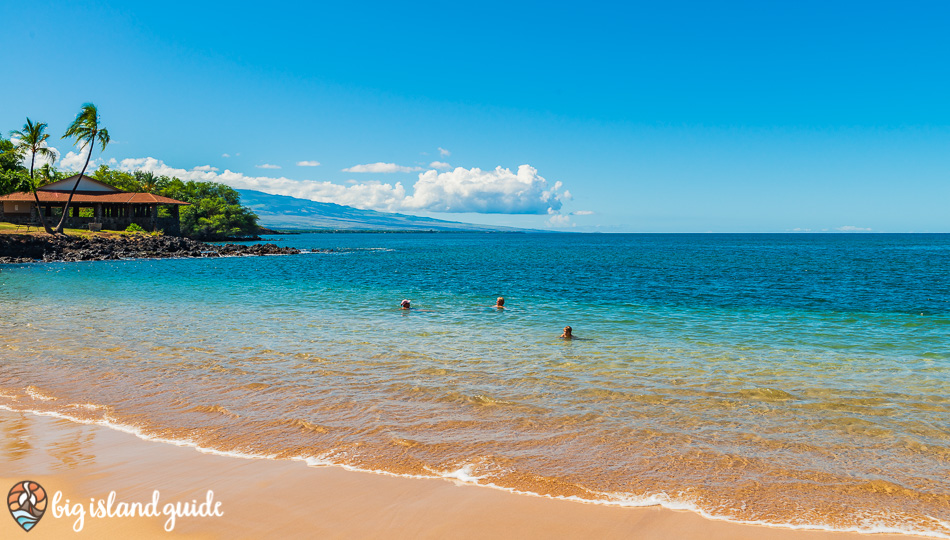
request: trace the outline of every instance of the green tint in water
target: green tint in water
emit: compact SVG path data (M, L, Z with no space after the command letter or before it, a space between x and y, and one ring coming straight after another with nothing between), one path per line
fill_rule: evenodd
M947 535L946 526L931 518L950 515L950 299L950 239L937 235L810 236L762 235L324 235L279 237L284 244L337 251L288 257L106 262L11 266L0 270L0 400L11 408L49 410L137 426L150 435L192 440L206 447L284 457L305 456L402 473L435 474L464 469L486 482L539 493L636 502L671 500L734 519L869 530L885 527ZM582 339L568 342L556 338L568 323ZM402 298L410 298L417 310L398 310ZM506 296L506 310L493 308L495 297Z

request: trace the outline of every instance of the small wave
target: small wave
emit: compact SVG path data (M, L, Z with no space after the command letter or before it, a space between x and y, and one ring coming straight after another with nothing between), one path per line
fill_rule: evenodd
M893 438L895 434L893 430L889 429L869 420L847 416L843 416L835 418L830 418L816 423L817 429L829 429L853 435L858 434L874 438Z
M192 448L202 453L245 459L278 459L277 455L271 454L248 453L232 451L224 451L201 446L193 440L185 439L171 439L150 434L138 427L120 422L108 416L97 419L86 419L54 411L43 411L32 409L16 409L0 404L0 410L18 413L27 413L39 416L56 418L66 420L85 425L96 425L132 435L144 441L171 444L176 446Z
M26 393L34 400L45 401L53 401L57 400L57 398L43 394L41 391L34 386L30 385L25 388Z
M876 479L856 486L856 490L872 493L877 493L890 495L897 493L909 496L913 498L917 497L917 492L886 480Z
M419 374L426 375L432 375L443 376L452 374L453 372L447 369L441 368L424 368L419 370Z
M211 405L209 406L197 406L190 409L186 412L194 412L214 414L218 414L234 418L238 418L241 416L234 413L222 406L218 405Z
M255 382L253 383L249 383L238 387L242 389L253 390L263 390L268 388L272 385L266 383Z
M0 410L66 419L81 424L96 425L131 434L143 440L193 448L202 453L245 459L258 459L300 461L311 467L335 466L346 470L372 473L386 476L423 479L439 478L504 491L515 494L582 503L621 507L641 507L658 506L674 510L687 510L708 519L741 524L799 530L813 530L870 534L901 534L918 535L931 538L949 539L950 523L931 516L926 517L934 522L931 530L923 530L912 526L898 527L867 520L860 526L834 527L820 524L778 523L755 520L743 520L710 512L690 502L679 500L665 493L651 493L640 496L618 493L588 491L590 498L576 496L546 495L498 485L489 481L490 475L476 476L474 471L478 465L467 463L455 468L441 471L429 469L429 474L395 473L383 470L363 468L346 464L335 457L345 458L345 453L339 454L332 450L316 456L301 455L288 458L271 455L224 451L203 447L192 441L160 438L149 435L139 428L119 423L109 418L98 420L85 420L55 412L28 410L17 410L0 404Z
M393 445L398 446L409 448L416 447L423 443L417 441L395 437L390 441Z
M473 476L475 466L471 464L466 464L456 470L439 471L429 468L425 468L440 477L445 479L454 480L465 483L477 484L479 480L481 480L487 477L487 475L479 476Z
M66 407L88 410L103 410L108 408L106 406L88 403L82 403L78 404L70 404Z
M734 394L742 398L771 402L791 401L799 398L785 391L771 388L756 388L741 390Z
M323 426L300 419L294 419L286 421L280 423L283 425L318 433L327 433L331 430Z
M549 411L549 409L542 407L494 397L482 394L469 395L458 392L449 392L438 397L438 401L472 405L480 407L503 407L512 409L538 413L544 413Z

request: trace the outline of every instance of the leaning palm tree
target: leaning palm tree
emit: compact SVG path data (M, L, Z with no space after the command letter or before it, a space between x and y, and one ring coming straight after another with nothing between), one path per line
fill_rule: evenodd
M62 233L73 196L88 166L94 145L99 142L103 151L110 140L107 129L99 127L99 117L96 106L91 103L85 103L76 118L68 128L62 138L74 137L80 148L80 152L88 148L88 151L84 165L69 195L60 221L56 229L56 233Z
M28 187L35 199L37 211L40 217L41 222L46 232L52 234L53 232L46 220L45 214L42 210L37 192L37 183L33 174L37 155L46 161L56 160L56 151L45 144L50 135L45 132L48 123L33 123L28 117L21 131L11 131L11 138L15 137L18 139L16 149L21 155L30 154L30 173Z

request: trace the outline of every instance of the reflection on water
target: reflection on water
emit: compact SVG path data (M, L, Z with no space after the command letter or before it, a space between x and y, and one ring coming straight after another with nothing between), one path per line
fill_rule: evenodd
M31 444L32 434L30 428L31 425L24 416L18 415L8 417L4 416L0 416L0 430L5 434L4 440L3 453L6 459L12 462L22 460L28 456L33 450L33 445Z
M82 431L77 438L75 432L66 430L50 431L39 430L35 421L31 421L25 414L2 414L0 418L0 429L4 462L9 465L28 464L33 474L50 474L54 472L74 469L93 462L95 458L90 450L93 439L92 431ZM52 463L50 472L34 470L38 463ZM38 459L38 453L54 458L46 462Z
M16 409L56 411L81 420L104 420L136 427L152 437L187 440L209 448L286 458L300 456L397 473L434 475L462 470L479 481L537 493L633 503L667 501L738 520L869 530L895 528L931 534L950 534L939 518L950 513L950 299L939 291L950 290L950 241L942 236L594 235L446 235L304 235L286 238L294 247L336 249L334 253L282 257L28 265L0 268L0 404ZM83 460L82 440L47 445L66 467ZM586 339L568 342L556 338L567 323ZM419 310L399 311L400 299L409 297ZM493 309L494 298L506 297L506 310Z

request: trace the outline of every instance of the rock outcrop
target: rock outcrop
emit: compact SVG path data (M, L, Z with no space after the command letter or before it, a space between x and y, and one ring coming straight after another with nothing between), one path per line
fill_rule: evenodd
M228 244L210 244L179 237L163 236L139 236L111 237L101 236L81 237L58 235L0 235L0 263L19 263L41 261L81 261L144 258L165 258L282 255L301 253L296 248L280 247L272 243L248 245Z

